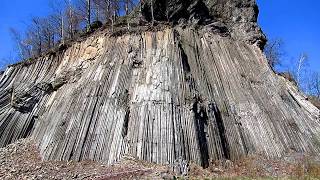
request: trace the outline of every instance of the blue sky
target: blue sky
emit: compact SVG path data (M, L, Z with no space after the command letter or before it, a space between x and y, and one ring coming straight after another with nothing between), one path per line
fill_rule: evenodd
M307 53L309 58L309 65L312 70L320 72L320 0L257 0L260 10L259 23L268 38L281 38L284 43L284 47L283 47L285 55L283 57L285 61L284 66L289 66L292 59L298 59L301 53ZM285 67L279 68L284 70Z
M259 22L264 32L267 34L268 38L280 38L284 41L285 61L284 66L289 64L291 59L297 59L301 53L305 52L309 55L310 67L315 71L320 72L320 0L257 0L260 10ZM25 29L27 24L33 16L45 16L49 11L49 0L1 0L0 5L0 66L6 63L1 58L11 59L15 57L14 44L9 33L9 28L13 27L21 31Z
M49 0L0 0L0 70L3 65L9 63L3 61L3 58L13 61L12 59L16 56L16 52L14 49L14 43L9 32L9 28L12 27L22 32L23 32L27 25L30 21L32 17L37 16L45 16L49 11Z

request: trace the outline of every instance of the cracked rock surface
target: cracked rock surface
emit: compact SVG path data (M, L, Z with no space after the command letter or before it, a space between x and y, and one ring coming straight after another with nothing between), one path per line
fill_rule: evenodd
M248 43L258 45L262 50L266 42L266 38L261 29L258 25L257 21L259 10L255 0L153 0L154 16L156 21L166 21L175 24L180 24L183 22L188 24L188 26L198 25L219 24L229 36L237 40L244 41ZM152 21L151 9L151 0L146 0L141 6L141 13L138 9L130 16L131 21L136 23L140 19L148 22Z
M193 162L207 168L212 161L222 159L234 160L256 154L260 154L268 158L278 158L291 151L313 155L320 154L320 112L293 84L271 70L258 44L244 41L241 35L232 34L230 23L234 21L235 27L255 23L255 2L247 0L242 3L238 1L228 1L224 4L218 3L201 2L185 7L184 1L169 1L182 3L182 11L191 10L195 16L204 17L197 13L197 7L201 5L210 9L219 7L218 12L230 8L236 10L225 14L220 23L204 24L197 27L180 25L172 27L164 26L155 30L146 30L112 36L108 31L97 33L80 42L75 42L67 48L57 53L45 56L29 62L10 66L0 77L0 146L3 147L22 138L29 137L35 142L43 159L71 161L93 160L107 164L112 164L129 155L148 162L162 164L173 164L179 160L183 162ZM226 21L230 17L237 17L233 13L239 14L239 18Z

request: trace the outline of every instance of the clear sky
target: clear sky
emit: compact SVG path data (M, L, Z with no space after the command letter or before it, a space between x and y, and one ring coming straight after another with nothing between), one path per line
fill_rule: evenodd
M3 58L10 60L8 61L13 61L12 59L16 56L16 52L14 49L14 43L9 32L9 28L12 27L22 32L23 32L27 25L30 21L32 17L37 16L45 16L49 11L49 0L0 0L0 70L3 65L8 63L3 60Z
M301 53L308 53L310 67L315 71L320 72L320 0L257 0L260 10L259 21L260 25L268 38L281 38L284 43L284 50L286 63L283 65L288 65L291 59L298 59Z
M295 59L297 59L301 53L305 52L309 55L310 67L319 72L320 70L320 0L257 0L260 10L259 22L264 32L267 34L268 38L281 38L284 42L285 60ZM14 44L9 33L9 28L13 27L21 31L25 29L26 25L30 20L32 16L45 16L49 11L49 0L0 0L0 69L5 63L2 58L10 59L10 62L15 57Z

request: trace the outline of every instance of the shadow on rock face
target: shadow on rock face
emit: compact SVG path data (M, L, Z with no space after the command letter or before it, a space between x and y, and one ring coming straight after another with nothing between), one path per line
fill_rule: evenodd
M156 21L168 21L174 23L172 24L176 24L178 23L182 20L192 22L190 23L204 24L211 20L210 14L208 9L207 7L202 0L168 0L164 1L162 0L154 0L153 5L154 13L154 17ZM142 14L144 18L148 21L152 21L151 5L150 1L149 1L142 6Z
M37 104L44 94L49 93L51 93L53 90L52 85L48 83L40 83L35 86L23 90L15 91L11 92L13 93L11 103L12 107L18 111L19 111L23 113L27 113L33 110L34 106Z

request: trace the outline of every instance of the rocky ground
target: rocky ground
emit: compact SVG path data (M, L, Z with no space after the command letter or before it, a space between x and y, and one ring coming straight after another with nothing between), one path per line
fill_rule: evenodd
M120 163L122 164L116 164L111 166L107 166L102 164L90 161L80 162L66 162L46 161L42 161L38 151L30 140L26 139L10 145L5 148L0 148L0 179L66 179L101 179L99 180L108 179L139 179L142 177L146 178L159 179L170 175L166 173L167 169L165 167L136 161L133 159L127 158Z
M183 177L173 172L174 168L167 166L162 166L135 160L134 158L126 157L120 163L109 166L90 161L78 162L70 162L42 161L38 151L31 140L25 139L0 149L0 179L90 179L96 179L100 180L107 179L171 179L180 178L197 179L226 178L237 179L241 177L247 177L250 179L271 178L294 179L316 179L320 178L320 159L299 154L293 153L278 160L270 160L260 157L253 157L240 160L236 162L226 161L221 161L213 162L209 168L205 169L191 163L189 167L188 175Z

